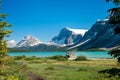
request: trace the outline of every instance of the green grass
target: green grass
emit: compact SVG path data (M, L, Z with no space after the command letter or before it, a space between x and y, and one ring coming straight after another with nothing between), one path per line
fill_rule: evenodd
M43 58L29 57L23 56L14 57L10 57L7 56L1 59L0 59L2 63L1 62L0 71L0 80L120 80L120 66L118 65L117 64L117 60L108 59L104 60L103 59L99 60L95 60L75 61L64 60L64 57L58 56L54 58ZM58 58L60 59L57 59Z
M117 64L116 60L97 60L81 61L59 61L48 59L43 59L39 60L35 60L35 61L33 60L32 62L28 62L27 66L29 71L33 72L33 73L38 75L46 80L101 80L103 78L105 80L117 80L117 78L112 78L114 79L109 78L105 78L107 77L102 75L105 75L103 74L98 73L99 71L113 68L114 67L119 68L119 66L117 66Z

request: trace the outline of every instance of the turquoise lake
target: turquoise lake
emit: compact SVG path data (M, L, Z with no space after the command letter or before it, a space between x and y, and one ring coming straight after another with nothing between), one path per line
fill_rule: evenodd
M43 57L48 57L56 55L60 55L65 56L66 54L66 52L12 52L8 54L11 56L19 56L24 55L30 57L30 56ZM112 58L109 54L108 56L108 52L76 52L77 57L78 56L83 55L89 58Z

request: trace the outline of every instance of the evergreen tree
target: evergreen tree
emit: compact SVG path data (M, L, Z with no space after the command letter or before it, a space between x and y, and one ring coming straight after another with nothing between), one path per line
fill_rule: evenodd
M107 2L112 1L115 5L116 7L108 10L109 13L110 11L110 18L109 23L114 25L115 27L114 32L115 30L115 34L120 34L120 0L106 0Z
M5 20L5 19L7 15L8 14L3 14L1 10L1 8L2 0L0 0L0 57L1 57L7 53L7 46L6 42L5 37L9 36L7 35L9 34L13 31L9 30L7 29L9 28L6 28L11 26L11 24L8 24Z
M10 28L11 24L8 24L5 20L5 19L7 15L8 14L3 14L1 10L1 8L2 0L0 0L0 80L11 80L15 80L15 77L10 75L8 75L6 74L10 72L7 72L8 68L9 65L7 64L11 61L10 57L6 56L7 52L7 44L5 38L5 37L9 36L7 35L9 34L13 31L9 30L8 29L9 26ZM12 79L11 78L12 76Z
M120 4L120 0L106 0L107 2L112 1L115 5L119 5Z
M116 7L108 10L109 13L110 11L110 18L109 23L113 25L114 25L115 29L114 30L115 34L120 34L120 0L106 0L107 2L112 1L115 5ZM110 55L118 59L119 64L120 62L120 48L119 47L115 49L114 49L109 52Z

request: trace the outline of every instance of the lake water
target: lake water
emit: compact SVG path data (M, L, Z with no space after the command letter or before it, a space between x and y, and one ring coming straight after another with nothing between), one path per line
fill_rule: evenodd
M29 57L30 56L43 57L48 57L56 55L60 55L65 56L66 54L66 52L10 52L9 55L12 56L19 56L24 55ZM78 56L83 55L89 58L112 58L109 54L108 56L108 52L76 52L77 57Z

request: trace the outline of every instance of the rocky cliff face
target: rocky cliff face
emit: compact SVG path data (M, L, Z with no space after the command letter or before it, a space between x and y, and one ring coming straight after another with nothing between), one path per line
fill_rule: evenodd
M120 35L116 35L114 32L114 26L109 24L108 19L103 20L102 21L100 20L96 21L96 23L92 26L90 30L87 31L89 32L86 32L79 44L76 45L71 48L77 48L79 50L83 50L93 48L109 48L114 47L120 45Z
M68 45L72 45L81 41L83 37L84 33L88 30L77 29L65 28L64 28L60 31L59 35L53 38L52 38L51 42L62 45L66 45L64 46Z

